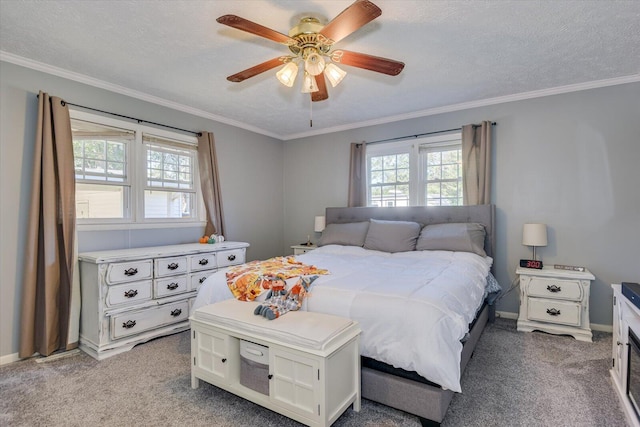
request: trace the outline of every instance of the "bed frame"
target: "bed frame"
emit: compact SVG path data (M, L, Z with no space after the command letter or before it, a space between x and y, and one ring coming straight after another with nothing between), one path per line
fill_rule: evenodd
M405 375L401 376L369 367L361 367L362 389L362 397L418 416L423 426L439 426L455 393L431 383L410 379ZM376 207L326 208L326 223L344 223L364 221L371 219L402 221L414 221L424 225L444 223L474 222L483 224L486 230L485 249L488 256L494 257L495 249L495 205L475 205L469 206L435 207ZM461 373L464 371L482 332L489 319L494 317L493 307L485 304L473 323L463 347L461 361Z

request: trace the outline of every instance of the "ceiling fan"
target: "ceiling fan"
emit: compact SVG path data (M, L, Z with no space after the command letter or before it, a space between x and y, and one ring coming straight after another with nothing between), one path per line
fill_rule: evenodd
M298 73L299 63L303 65L304 74L302 92L310 94L312 102L326 100L328 96L325 76L334 88L347 74L335 64L351 66L394 76L399 74L403 69L405 64L394 60L341 49L333 49L335 44L369 22L380 16L382 12L380 8L368 0L357 0L326 25L322 25L316 17L305 17L286 35L235 15L225 15L218 18L217 22L288 46L291 54L277 57L227 77L230 82L240 82L281 65L284 66L275 74L279 81L288 87L292 87Z

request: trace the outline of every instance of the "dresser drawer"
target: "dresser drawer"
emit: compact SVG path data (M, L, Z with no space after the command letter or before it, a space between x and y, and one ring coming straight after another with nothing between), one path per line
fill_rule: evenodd
M189 258L190 271L208 270L216 267L216 253L204 253L203 254L191 255Z
M582 301L583 293L579 280L572 280L537 277L532 277L528 289L528 295L538 297L554 299L559 299L575 301Z
M154 260L155 272L155 277L162 277L184 273L187 271L187 256L178 256L180 257L175 257L159 258Z
M199 288L206 279L206 278L216 272L215 268L214 270L208 270L190 274L189 279L189 290L194 291L199 289Z
M115 284L119 283L144 280L152 278L152 266L153 268L152 260L145 260L141 261L134 261L119 263L114 263L108 264L105 279L107 284Z
M150 330L163 326L188 320L189 310L189 304L187 300L159 306L117 315L112 317L111 322L111 335L112 339L118 339Z
M528 298L528 320L532 320L566 325L581 326L581 304L562 301L533 298Z
M128 283L117 285L109 286L107 291L106 302L107 307L113 307L126 304L137 303L149 300L152 298L152 280Z
M245 263L245 250L243 247L242 249L238 249L221 251L217 253L217 267L223 267L241 264Z
M174 276L166 278L160 279L156 279L154 282L154 298L160 298L186 292L189 290L188 286L187 277L185 274L180 276Z

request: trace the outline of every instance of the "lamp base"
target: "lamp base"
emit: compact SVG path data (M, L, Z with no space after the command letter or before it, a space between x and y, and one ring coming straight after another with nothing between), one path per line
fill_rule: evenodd
M540 269L544 268L543 267L542 261L536 260L531 260L521 259L520 262L520 267L525 268Z

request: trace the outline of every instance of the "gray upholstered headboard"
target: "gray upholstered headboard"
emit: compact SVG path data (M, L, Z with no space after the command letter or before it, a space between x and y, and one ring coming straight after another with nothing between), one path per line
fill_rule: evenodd
M495 249L495 205L471 205L470 206L432 207L417 206L407 207L360 207L344 208L334 207L326 208L326 223L344 223L364 221L371 219L402 221L413 221L425 225L429 224L448 223L473 222L482 224L486 229L485 250L488 256L494 257Z

